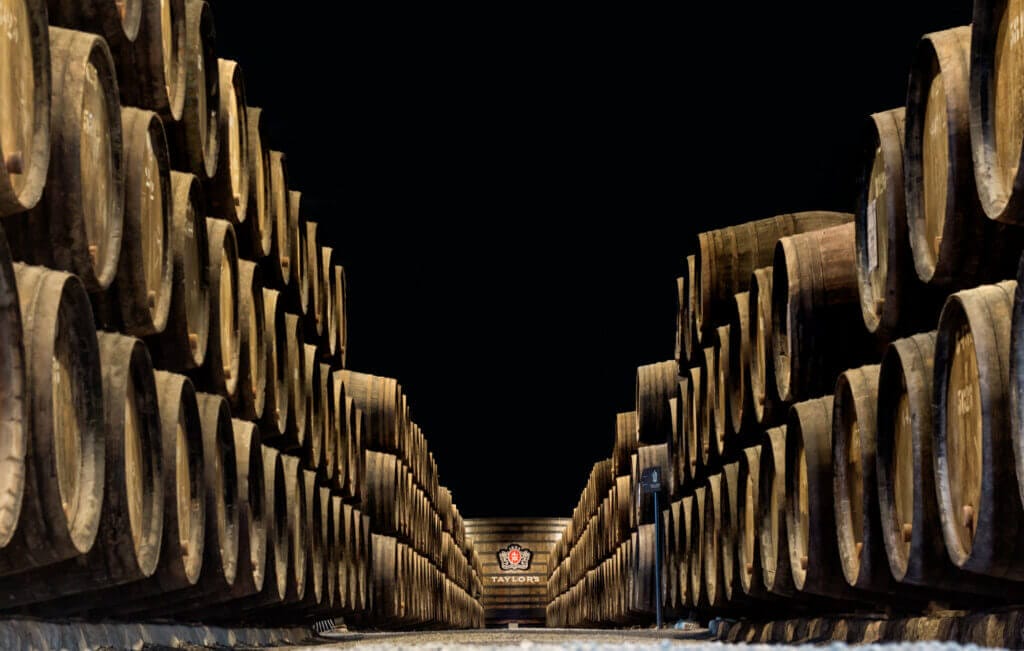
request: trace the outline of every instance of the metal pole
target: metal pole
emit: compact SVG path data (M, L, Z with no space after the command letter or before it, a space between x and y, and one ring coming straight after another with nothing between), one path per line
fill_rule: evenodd
M659 630L662 626L661 582L661 520L658 496L658 491L654 491L654 514L655 534L656 538L655 543L655 583L656 589L655 593L656 609L656 625Z

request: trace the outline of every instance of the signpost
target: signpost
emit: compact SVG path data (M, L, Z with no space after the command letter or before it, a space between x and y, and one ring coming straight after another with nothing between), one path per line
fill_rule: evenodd
M653 493L653 498L655 534L655 572L654 570L656 613L656 625L659 630L662 626L661 583L661 527L659 499L659 494L662 489L662 472L660 467L650 467L643 470L640 479L640 488L643 493Z

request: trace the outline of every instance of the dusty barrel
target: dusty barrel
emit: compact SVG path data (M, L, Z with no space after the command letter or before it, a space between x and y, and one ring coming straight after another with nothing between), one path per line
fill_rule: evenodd
M682 308L681 322L682 330L682 352L690 364L695 363L697 352L700 348L700 334L696 326L696 284L698 279L696 269L696 255L687 255L684 276L684 300Z
M707 596L704 589L704 547L703 528L706 493L706 485L699 485L694 490L687 532L688 563L687 563L689 575L687 588L691 607L704 607L707 603Z
M211 7L205 0L185 0L185 100L180 121L174 124L173 134L176 145L174 149L174 168L194 173L204 183L214 178L217 171L221 146L219 135L220 89L218 61L214 50L215 34L214 18Z
M51 76L50 52L46 4L41 0L15 0L4 5L5 27L10 37L0 41L0 61L4 61L4 74L0 75L0 178L0 217L16 214L34 207L39 200L46 180L50 154Z
M310 293L308 269L308 248L306 242L307 237L305 212L302 208L302 193L294 190L289 190L288 215L288 222L291 233L290 252L292 263L290 272L291 276L287 284L291 290L292 302L297 307L299 316L305 316L309 311L309 305Z
M306 426L308 406L306 400L306 359L303 341L300 316L285 311L284 318L285 329L280 333L278 342L279 362L278 372L286 389L287 409L287 417L283 433L290 444L300 447L305 444Z
M1020 64L1023 47L1020 37L1022 9L1018 3L1005 0L988 0L974 3L970 48L970 82L969 99L971 142L978 195L987 217L1004 222L1019 224L1022 220L1024 176L1021 169L1024 140L1024 115L1021 110L1024 93L1024 67Z
M861 312L867 330L887 339L904 332L913 332L933 324L939 307L917 278L910 246L904 185L904 130L906 109L902 108L872 114L864 126L862 140L862 169L855 221L856 225L856 256Z
M800 593L839 598L852 598L858 595L843 579L835 533L836 529L835 510L833 503L832 430L834 397L826 397L795 404L790 411L786 432L786 530L789 542L790 564L794 585Z
M336 390L334 381L333 372L329 364L314 362L319 364L319 387L321 406L321 426L323 430L323 458L319 474L321 481L337 490L341 487L338 478L338 469L340 457L340 443L342 436L341 430L343 423L338 415L339 407L344 401L344 386Z
M117 56L130 57L130 51L139 34L146 3L142 0L49 0L47 15L50 24L59 27L95 33L103 37Z
M732 428L729 396L731 388L730 366L731 368L730 325L724 325L717 328L714 337L714 363L716 374L714 403L715 419L713 435L711 439L718 456L722 458L731 445L735 432Z
M348 498L350 476L352 472L350 457L355 456L350 448L351 440L354 435L354 410L349 408L351 399L347 398L344 384L335 377L333 370L321 368L322 379L326 377L330 387L333 416L333 429L336 435L334 458L334 471L332 484L338 494Z
M759 538L761 577L766 590L775 595L792 596L795 590L790 562L790 546L786 513L787 497L786 425L767 430L760 454L760 466L758 474L757 522Z
M225 220L206 218L209 254L208 283L210 289L209 332L206 356L201 372L203 384L216 393L227 396L234 396L239 383L240 351L239 347L240 321L238 262L238 250L233 227Z
M905 160L906 206L910 240L917 275L924 282L934 286L960 288L1012 276L1021 239L1015 230L986 219L979 202L972 162L968 99L971 27L965 26L925 35L920 41L912 64L907 96Z
M270 519L273 515L274 504L267 501L267 491L263 447L260 442L260 434L257 426L250 422L232 419L238 502L238 530L237 575L229 593L233 598L259 594L263 589L267 571L269 538L268 533ZM224 594L214 595L217 601L223 600Z
M738 510L740 490L745 492L746 487L739 484L739 461L724 465L721 474L721 500L719 526L721 538L721 558L723 583L726 601L733 605L746 602L746 596L741 579L742 574L745 574L745 569L740 563L739 547L740 543L739 530L739 520L746 516Z
M9 502L16 498L21 508L9 507L17 522L12 539L8 533L0 553L0 574L11 574L51 564L88 552L96 539L104 493L105 442L102 380L99 347L88 298L79 279L66 273L14 264L23 330L17 338L7 340L5 346L12 348L24 344L25 389L9 387L5 391L18 391L11 399L26 400L28 419L8 425L6 449ZM4 361L21 363L21 355L12 355Z
M837 382L834 397L832 432L833 503L841 567L848 584L853 587L876 592L890 592L894 587L888 567L882 535L877 495L876 466L876 430L879 374L880 366L870 365L842 372Z
M302 481L304 485L304 527L306 531L306 541L307 547L305 557L306 562L302 569L305 574L305 591L299 602L302 606L313 606L321 603L324 592L324 569L323 541L324 532L323 521L324 515L317 485L315 472L308 470L302 470Z
M323 313L326 320L323 324L323 331L324 353L326 357L333 360L338 352L338 331L337 314L334 308L337 300L337 288L335 283L334 268L337 263L337 255L332 247L320 246L323 293Z
M682 362L690 362L683 357L683 330L682 326L684 310L684 303L687 299L686 294L686 277L678 277L676 280L676 298L677 302L676 311L676 325L674 347L674 359L678 366Z
M287 388L288 380L285 352L278 340L283 336L285 324L283 308L279 303L279 291L263 288L263 324L266 361L265 404L261 430L265 440L284 434L288 412Z
M152 575L157 565L163 530L163 486L160 420L153 371L144 345L137 339L114 334L98 333L105 419L103 507L95 543L88 553L39 569L0 579L0 593L5 608L29 604L141 580Z
M281 454L284 469L286 496L288 505L287 524L291 554L285 602L291 603L302 601L307 589L306 573L308 536L306 506L306 492L305 481L300 461L297 457Z
M401 387L395 379L360 373L348 370L335 371L335 381L342 381L346 388L346 395L353 398L355 405L366 413L367 426L362 443L368 449L396 452L399 432L399 405L401 401Z
M325 295L323 279L323 258L319 241L318 223L313 222L306 222L306 252L309 293L309 309L307 313L306 327L308 338L312 341L319 342L326 337L328 329L326 313L327 305Z
M96 35L50 27L51 74L54 82L51 95L50 152L47 185L37 209L11 221L10 238L17 245L17 257L24 261L76 273L91 293L106 290L114 279L120 254L124 208L125 179L122 167L122 141L121 118L114 64L105 42Z
M287 170L285 153L269 149L268 154L269 167L268 174L270 185L270 211L273 224L273 239L266 272L273 285L283 290L288 286L292 275L293 260L291 256L295 234L289 229L289 219L290 207Z
M719 457L716 424L718 417L716 410L717 384L718 377L715 354L713 345L706 345L703 350L702 377L700 407L700 418L697 433L698 467L707 469L717 462ZM712 343L715 335L710 335L704 338L705 343Z
M678 401L677 397L671 397L668 402L672 427L670 436L666 443L668 452L667 456L668 462L664 470L667 483L669 496L673 499L677 498L681 491L682 481L681 469L676 462L681 458L680 449L680 444L677 427L679 422L678 415Z
M348 315L347 282L344 267L336 265L333 271L334 278L335 296L333 307L335 314L335 320L337 325L336 340L337 357L342 369L346 366L348 334Z
M772 286L772 342L776 387L781 398L788 401L804 400L831 391L839 372L854 365L868 354L868 341L859 312L853 224L845 225L781 239L776 249Z
M23 467L25 460L29 424L27 411L30 407L26 402L26 366L18 288L6 239L0 227L0 341L5 342L0 348L0 457L4 460L0 468L0 477L4 478L0 489L0 547L8 545L15 530L23 499L25 474Z
M122 104L140 107L157 112L166 121L175 122L181 119L185 102L186 55L185 0L162 0L158 2L141 2L142 13L137 36L127 55L119 52L116 59Z
M1010 424L1010 388L1009 367L1012 311L1016 281L1005 281L955 293L948 298L940 319L936 339L934 381L934 439L933 454L936 476L936 490L947 552L956 565L965 570L991 576L1024 579L1024 562L1015 551L1024 517L1019 499L1006 499L1005 494L1014 484L1014 444Z
M303 351L305 366L305 374L302 379L304 383L305 410L306 414L302 454L305 467L315 471L321 469L325 463L324 455L325 449L324 441L323 400L320 373L320 365L317 359L317 347L310 344L303 344Z
M683 476L694 482L703 468L701 461L700 444L701 440L700 433L702 422L705 394L703 388L704 372L702 366L697 365L689 369L688 381L686 387L686 406L684 416L684 442L686 461L686 470Z
M259 261L271 253L274 234L271 207L270 182L269 173L270 167L268 150L264 142L263 109L254 107L246 107L246 120L248 152L247 166L249 195L246 204L247 210L245 227L240 229L240 241L247 256Z
M615 440L612 457L613 475L619 476L630 473L630 456L636 452L639 443L637 435L637 411L617 413L616 417Z
M171 171L172 195L172 230L171 235L172 267L171 299L166 327L162 333L147 340L155 365L159 368L186 371L199 368L205 360L209 336L210 307L209 254L206 219L202 216L204 203L201 187L194 175Z
M737 580L744 595L761 598L767 595L762 572L759 526L760 492L760 472L762 445L745 448L739 458L735 480L736 494L731 520L734 531Z
M696 283L695 309L697 327L702 336L708 336L724 319L723 311L734 294L748 290L751 274L754 270L771 264L776 243L780 238L850 222L853 218L851 214L820 211L811 211L777 216L698 234L695 258Z
M724 571L724 563L722 555L722 498L721 473L716 473L708 477L705 498L702 524L703 536L704 593L709 608L721 608L727 606Z
M636 372L635 397L637 420L637 431L640 444L665 443L671 433L671 419L669 414L667 401L674 393L678 367L673 359L661 362L638 367Z
M754 429L755 419L751 393L750 370L751 344L750 346L749 292L735 294L729 313L728 331L729 335L729 347L727 379L724 383L726 387L728 407L726 412L733 432L741 437L745 437ZM741 446L745 438L740 438Z
M167 144L162 124L156 113L121 107L124 142L125 205L121 247L117 275L113 284L119 302L121 319L128 333L136 335L148 335L162 332L166 325L171 301L172 253L171 218L172 214L170 169Z
M751 402L757 424L768 427L776 424L785 417L785 405L779 396L775 378L775 368L772 341L772 281L774 273L772 267L758 268L753 274L750 287L748 308L749 326L749 371Z
M675 402L676 418L676 424L675 428L677 439L670 452L672 456L671 462L674 467L675 478L683 492L688 491L692 479L689 472L687 442L688 434L687 430L689 406L688 386L689 380L688 371L683 372L687 375L679 378L676 384Z
M265 404L267 378L266 374L267 358L264 324L265 309L263 301L264 293L258 267L255 263L245 260L238 260L239 329L238 350L238 385L232 401L233 416L258 421L263 417Z
M249 187L250 174L249 163L247 112L244 82L241 66L235 61L224 59L217 59L219 87L219 101L216 126L220 148L216 172L211 181L209 194L211 214L237 225L246 221L250 194Z

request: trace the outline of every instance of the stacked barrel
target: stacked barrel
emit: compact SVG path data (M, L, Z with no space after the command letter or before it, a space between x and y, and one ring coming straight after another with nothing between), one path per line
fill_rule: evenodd
M204 0L61 1L8 0L0 8L0 408L3 490L0 507L0 609L47 616L170 617L187 620L299 622L334 616L372 624L384 616L397 625L479 626L482 621L477 559L462 533L457 510L440 487L435 464L395 382L346 370L348 320L343 253L332 246L301 193L289 184L286 156L265 140L263 111L247 105L241 65L216 57L212 9ZM394 591L417 593L400 614L386 609ZM382 397L373 382L397 391Z
M858 609L918 612L937 602L963 608L1021 602L1024 597L1024 565L1016 548L1024 526L1024 185L1024 114L1019 110L1024 84L1019 65L1024 8L1018 4L977 0L972 25L924 35L910 71L906 106L870 115L863 125L862 175L855 213L810 212L782 215L699 234L676 283L677 325L673 360L638 368L635 415L617 432L613 491L637 507L627 522L641 533L652 514L636 482L636 471L658 465L667 479L661 516L664 527L652 539L666 554L661 577L636 564L645 552L632 549L625 563L616 557L620 535L594 546L592 538L616 529L591 493L603 484L588 483L551 578L548 623L560 625L621 624L625 612L650 621L652 589L669 615L765 617ZM665 446L648 463L626 451Z

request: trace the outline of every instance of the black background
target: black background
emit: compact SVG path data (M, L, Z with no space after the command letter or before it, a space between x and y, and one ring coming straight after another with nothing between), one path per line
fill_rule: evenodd
M909 65L920 34L970 23L970 2L861 2L680 3L654 11L631 4L612 8L491 5L455 9L325 2L279 4L216 0L217 53L243 63L249 104L265 107L269 146L287 152L291 185L318 200L311 214L342 252L350 284L350 367L399 378L463 515L570 515L593 463L611 454L615 413L632 409L635 366L673 356L675 278L699 231L800 209L854 209L861 127L866 114L904 104Z

